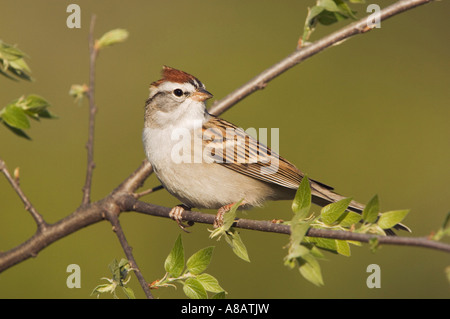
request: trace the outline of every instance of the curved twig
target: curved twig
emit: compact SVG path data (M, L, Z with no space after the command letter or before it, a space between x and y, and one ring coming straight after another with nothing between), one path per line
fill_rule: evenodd
M244 98L258 90L265 88L268 83L276 77L303 61L311 57L329 47L339 44L355 35L365 33L373 29L373 24L371 27L367 20L368 16L357 21L319 40L292 53L285 58L263 72L219 101L217 101L210 107L209 112L214 115L218 115L224 112ZM421 5L426 4L434 0L401 0L381 10L380 15L380 22L391 17Z
M24 204L26 209L32 216L36 223L39 232L45 229L48 225L42 217L31 203L25 194L20 187L19 183L16 179L12 177L8 170L4 161L0 157L0 171L4 174L6 178L18 195Z

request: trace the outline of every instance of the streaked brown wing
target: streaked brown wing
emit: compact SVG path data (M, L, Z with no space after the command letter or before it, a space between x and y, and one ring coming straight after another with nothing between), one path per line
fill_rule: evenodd
M203 146L209 150L206 155L217 163L235 171L259 180L275 184L292 189L297 189L304 174L298 170L295 166L249 135L242 129L222 119L212 116L203 126Z

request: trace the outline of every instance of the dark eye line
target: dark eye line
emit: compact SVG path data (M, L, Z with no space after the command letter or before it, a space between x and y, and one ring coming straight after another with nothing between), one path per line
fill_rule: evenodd
M172 91L172 92L175 96L180 97L183 95L187 96L186 97L190 95L190 92L188 91L184 91L181 89L178 88Z

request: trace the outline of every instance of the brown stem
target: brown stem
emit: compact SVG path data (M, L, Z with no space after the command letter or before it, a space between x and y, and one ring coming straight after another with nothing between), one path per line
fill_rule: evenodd
M96 60L98 53L96 46L95 48L94 31L96 17L94 14L91 19L89 38L90 63L89 84L89 89L87 93L89 102L89 127L88 140L86 145L87 153L87 166L85 183L83 189L83 194L82 205L88 205L91 200L90 198L92 182L93 171L95 167L94 158L94 144L95 122L95 116L97 112L97 108L95 102L95 68Z
M38 232L44 230L48 225L40 214L36 210L20 187L18 181L12 177L8 170L4 161L0 158L0 171L4 174L6 178L18 195L24 204L27 211L31 214L37 225Z
M445 243L432 240L425 237L411 237L389 236L382 236L369 234L355 233L347 231L341 231L335 230L310 228L306 235L310 237L315 237L357 241L362 242L368 242L373 239L377 239L379 244L392 245L401 245L421 247L442 251L450 253L450 245ZM160 217L169 218L170 208L163 207L139 201L129 196L121 198L121 206L124 211L132 211ZM257 231L285 234L291 234L289 225L274 223L270 221L266 221L245 219L237 219L233 227ZM185 211L182 215L183 221L194 223L214 224L215 215L192 211Z
M106 211L106 217L110 222L115 233L124 251L128 261L129 261L131 266L134 270L134 272L145 294L148 299L153 299L153 295L152 295L148 284L142 274L132 253L132 249L128 243L118 218L120 211L118 207L115 204Z
M338 44L347 39L355 35L367 32L371 30L367 22L367 16L321 39L292 53L285 58L263 72L219 101L217 101L210 107L209 112L214 115L221 114L246 97L258 90L265 88L268 83L276 77L303 61L334 45ZM381 10L380 15L380 22L393 16L414 8L421 5L429 3L434 0L401 0Z

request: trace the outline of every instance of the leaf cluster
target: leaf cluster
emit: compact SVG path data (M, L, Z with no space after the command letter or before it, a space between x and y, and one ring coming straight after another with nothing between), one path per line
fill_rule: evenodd
M30 122L28 118L39 121L42 118L52 119L57 117L47 109L50 105L45 99L37 95L30 95L26 97L23 96L15 100L0 110L0 122L4 124L8 129L18 136L30 139L30 137L23 131L30 128ZM0 40L0 74L9 79L16 81L20 79L31 81L32 80L29 74L31 71L24 58L28 56L16 47L8 44Z
M20 79L31 81L32 79L29 74L31 71L24 59L25 57L29 58L26 54L15 46L6 43L0 40L0 74L12 80L16 81Z
M108 268L112 274L112 278L108 278L104 277L100 278L108 281L108 283L99 285L94 288L91 295L97 295L98 299L102 293L111 293L115 299L119 299L116 293L116 288L121 287L123 292L128 299L136 299L134 293L132 289L126 286L129 281L131 277L130 272L135 270L131 266L128 260L122 258L119 263L115 258L109 265Z
M184 293L191 299L208 299L208 292L214 293L212 299L220 299L224 298L226 293L223 288L219 285L218 280L210 274L204 272L210 264L214 248L212 246L201 249L188 258L186 262L181 236L179 235L171 251L165 261L164 266L166 273L162 279L154 281L149 287L153 289L170 286L175 287L175 283L182 284Z
M58 118L48 110L50 106L49 102L43 98L37 95L28 95L27 97L23 96L11 102L7 106L0 110L0 122L2 123L15 134L26 139L31 139L25 132L24 130L31 128L29 118L38 121L42 118L47 119L53 119Z
M250 262L247 250L242 240L238 231L232 226L234 223L236 216L237 209L243 201L241 200L232 206L232 208L224 215L223 220L223 225L211 231L210 238L217 238L219 241L223 236L226 241L230 246L232 250L237 256L245 261Z
M313 228L337 230L382 235L386 235L385 230L392 228L403 220L409 211L407 210L398 210L380 213L379 206L378 196L374 196L365 207L361 215L360 214L347 210L352 198L346 198L334 203L328 205L322 208L319 215L315 216L310 213L311 203L311 192L309 180L306 176L302 181L299 187L292 205L294 215L291 221L287 222L291 228L290 240L288 244L288 253L285 259L285 264L292 268L297 266L303 277L319 287L324 284L318 260L325 258L319 249L328 251L345 256L350 256L350 244L361 245L356 241L323 238L311 237L306 236L308 229ZM377 241L371 243L372 248L376 247Z
M364 3L364 0L352 0L348 1L340 0L316 0L316 5L308 9L308 13L305 22L304 29L302 37L302 43L306 43L316 28L317 24L328 25L344 20L349 18L356 19L355 13L357 12L352 10L347 2L354 3Z

